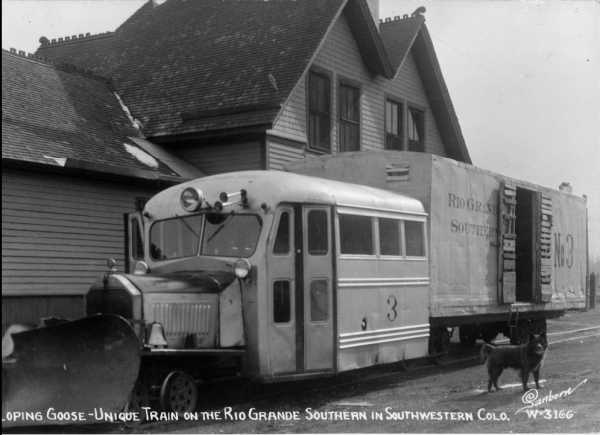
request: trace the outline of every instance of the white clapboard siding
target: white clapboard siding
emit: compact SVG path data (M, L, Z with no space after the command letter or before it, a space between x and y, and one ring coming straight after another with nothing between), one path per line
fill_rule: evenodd
M346 19L341 15L314 61L314 65L321 67L332 73L332 91L333 95L332 118L332 152L337 152L338 88L340 78L350 79L361 84L361 150L384 150L384 108L386 96L393 97L408 106L412 104L419 109L425 108L425 142L426 152L446 157L446 152L413 57L410 52L395 79L391 81L378 76L373 76L365 66ZM273 135L307 143L306 105L306 80L305 76L297 86L272 131ZM407 125L407 107L404 107L404 125ZM403 141L407 141L406 126Z
M261 142L255 142L228 144L200 145L193 144L177 149L177 153L186 160L198 167L208 175L214 175L223 173L247 170L258 170L263 169L262 164Z
M302 159L304 156L303 150L297 147L279 144L272 141L268 141L268 147L269 165L268 169L273 170L283 170L284 166L288 163L295 160Z
M40 317L78 317L83 315L83 297L92 283L106 271L106 260L113 257L117 262L117 269L123 270L125 249L124 214L134 212L137 198L148 199L159 191L158 187L139 186L131 183L121 183L4 168L2 176L2 285L3 325L16 322L27 323L36 323Z

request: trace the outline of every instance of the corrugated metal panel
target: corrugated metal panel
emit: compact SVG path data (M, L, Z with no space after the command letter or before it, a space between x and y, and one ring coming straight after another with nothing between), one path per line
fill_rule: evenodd
M261 158L261 142L256 142L229 144L221 144L201 146L196 144L177 149L177 153L185 159L198 167L208 175L212 175L230 172L248 170L258 170L262 169Z
M106 258L116 258L118 269L123 270L124 262L124 233L123 214L135 211L136 198L148 198L157 193L159 189L71 177L12 170L4 168L2 176L3 189L2 202L2 276L2 296L83 295L89 287L106 269Z

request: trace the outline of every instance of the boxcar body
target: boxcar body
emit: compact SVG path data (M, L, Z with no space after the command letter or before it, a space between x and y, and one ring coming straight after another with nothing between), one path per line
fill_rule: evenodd
M563 191L546 188L431 154L404 152L375 152L371 153L348 153L293 162L287 167L291 171L307 175L346 181L406 194L419 200L428 214L430 297L430 324L434 327L462 326L465 343L477 338L489 339L499 332L509 335L511 326L521 326L513 332L523 335L528 329L543 328L545 318L561 315L566 309L585 308L587 247L586 208L584 199Z

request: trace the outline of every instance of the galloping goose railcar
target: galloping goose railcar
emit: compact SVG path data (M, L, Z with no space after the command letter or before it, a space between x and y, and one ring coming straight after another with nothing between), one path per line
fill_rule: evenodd
M147 386L162 385L162 390L192 384L188 376L204 378L238 372L247 377L267 382L331 375L351 369L427 356L429 341L429 270L425 210L419 201L403 195L369 187L275 171L251 171L206 177L167 189L149 200L142 213L129 216L129 261L132 274L109 273L89 290L86 300L88 314L117 314L131 321L143 347L140 381ZM164 409L176 408L164 394Z

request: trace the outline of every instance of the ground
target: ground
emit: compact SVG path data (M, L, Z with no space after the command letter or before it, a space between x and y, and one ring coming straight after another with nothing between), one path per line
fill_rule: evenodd
M309 382L299 391L284 391L298 387L234 387L234 394L228 393L225 388L206 396L205 400L220 405L212 408L208 421L184 421L165 423L149 423L137 429L137 433L401 433L429 432L502 433L508 432L527 433L598 433L600 429L600 362L600 329L565 334L561 332L600 326L600 312L574 312L548 323L550 347L541 374L543 388L530 394L530 401L535 403L525 410L524 393L516 372L508 369L500 378L501 392L487 393L487 372L478 361L466 361L443 366L426 366L411 372L399 372L396 367L385 367L355 372L330 380ZM262 414L268 419L270 413L280 413L279 419L251 420ZM216 421L216 415L224 419L227 406L233 407L229 419ZM316 413L331 412L327 420L316 419ZM353 413L363 413L365 420L352 420ZM424 421L416 416L427 412L431 420ZM544 404L535 404L546 397ZM261 396L252 401L251 395ZM299 419L292 418L295 411ZM247 419L241 422L242 413Z
M600 357L600 310L571 312L566 316L548 322L549 349L541 372L542 390L531 390L530 403L524 402L524 393L516 371L506 370L500 378L501 392L487 393L487 369L474 357L476 350L467 358L460 352L461 361L441 366L426 364L410 372L402 371L396 364L349 372L334 378L283 384L263 385L240 381L225 383L201 384L198 411L199 421L190 421L181 416L178 421L154 421L145 423L129 433L443 433L600 433ZM22 433L125 433L122 425L85 425L9 429L2 432ZM328 419L316 418L322 415Z

